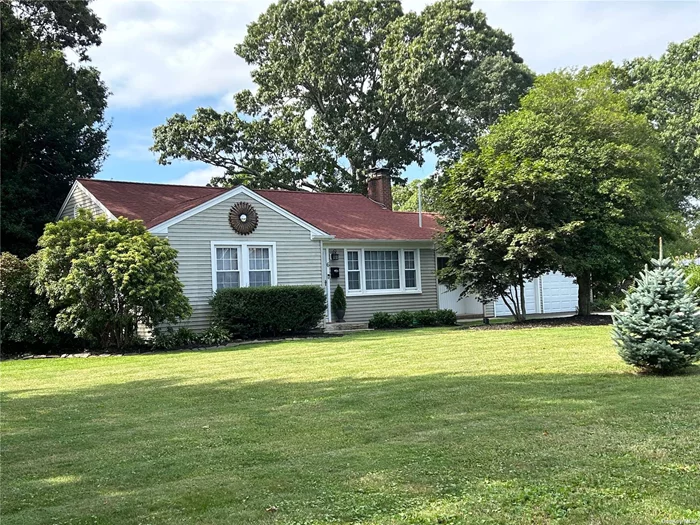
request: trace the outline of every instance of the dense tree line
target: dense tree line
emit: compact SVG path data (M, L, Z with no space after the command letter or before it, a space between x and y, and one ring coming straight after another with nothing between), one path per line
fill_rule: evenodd
M95 68L89 65L88 47L100 44L100 35L105 27L89 8L87 1L3 0L0 4L2 23L0 62L2 80L0 90L2 113L1 131L2 199L2 249L24 256L36 250L36 243L46 223L53 220L73 181L79 177L92 177L98 172L106 153L107 127L104 118L108 91ZM71 63L63 52L66 48L75 52L79 60L77 64Z

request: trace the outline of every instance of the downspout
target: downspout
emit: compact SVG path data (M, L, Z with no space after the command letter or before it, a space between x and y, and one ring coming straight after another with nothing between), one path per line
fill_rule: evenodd
M330 284L329 265L328 249L323 247L323 242L319 241L321 249L322 257L322 276L324 280L324 287L326 291L327 309L326 315L328 324L331 320L331 307Z

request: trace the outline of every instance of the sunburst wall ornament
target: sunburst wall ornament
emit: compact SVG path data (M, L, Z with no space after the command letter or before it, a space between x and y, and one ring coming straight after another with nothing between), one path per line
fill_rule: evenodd
M238 202L232 206L229 212L229 223L233 230L242 235L247 235L253 232L256 228L258 224L258 216L257 212L253 206L246 202Z

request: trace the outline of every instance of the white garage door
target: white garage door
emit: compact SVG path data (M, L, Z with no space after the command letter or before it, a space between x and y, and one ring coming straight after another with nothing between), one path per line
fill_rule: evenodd
M525 291L525 304L527 313L536 313L539 309L537 303L537 293L536 289L537 285L537 278L536 280L527 282L524 287ZM511 316L512 314L503 300L499 298L495 302L495 310L496 316Z
M557 272L547 274L541 277L542 282L541 286L543 307L545 313L574 312L578 306L578 285L574 283L574 279Z
M574 279L557 272L551 272L525 284L526 314L575 312L578 304L578 286L574 283ZM496 316L511 316L511 312L502 300L498 299L494 302Z

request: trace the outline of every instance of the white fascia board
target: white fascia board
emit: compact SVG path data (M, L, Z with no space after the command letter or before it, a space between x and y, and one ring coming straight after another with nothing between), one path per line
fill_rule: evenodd
M401 247L412 246L422 248L435 247L435 242L431 240L399 240L393 239L389 240L373 239L342 239L334 238L331 241L327 241L328 245L343 246L356 246L361 247L366 245L370 245L374 247L384 246L391 247Z
M303 220L272 202L249 189L243 186L239 186L219 196L199 205L153 227L148 230L152 233L168 233L168 228L178 223L226 200L237 195L243 195L250 198L271 209L279 214L309 231L312 239L332 239L333 237Z
M67 196L64 200L62 205L57 215L56 216L55 220L59 220L64 211L66 206L70 199L73 195L77 186L79 183L75 180L71 187Z

